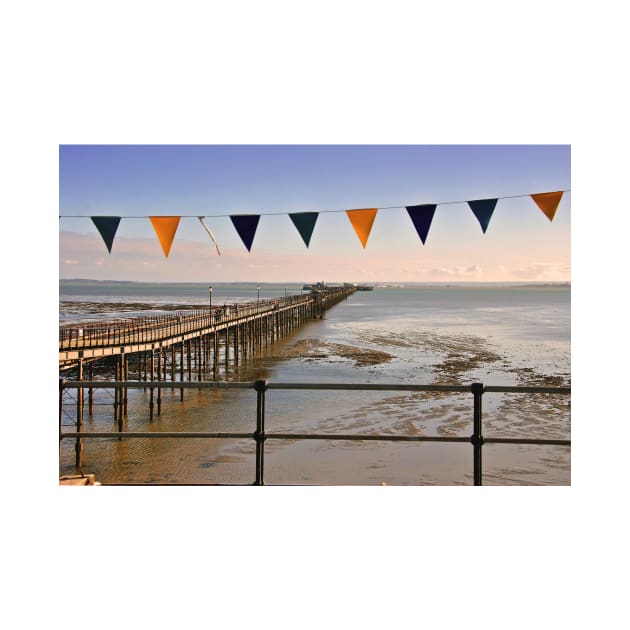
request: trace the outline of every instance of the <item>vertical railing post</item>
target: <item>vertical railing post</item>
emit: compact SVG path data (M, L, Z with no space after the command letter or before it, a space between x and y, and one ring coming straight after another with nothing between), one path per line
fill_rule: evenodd
M268 386L266 380L258 380L254 382L254 387L257 393L257 405L256 428L254 436L256 443L256 477L254 485L264 485L264 454L265 428L265 392Z
M474 399L473 434L470 439L473 446L474 480L474 486L482 486L482 446L484 442L482 431L482 396L484 391L484 387L483 383L471 383L471 389Z

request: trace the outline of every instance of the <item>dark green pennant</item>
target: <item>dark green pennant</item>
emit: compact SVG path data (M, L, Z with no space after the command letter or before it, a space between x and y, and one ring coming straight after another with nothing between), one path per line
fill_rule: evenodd
M289 214L292 221L299 232L307 248L309 247L310 241L318 216L318 212L304 212L300 213L293 213Z
M107 247L109 253L111 253L114 238L120 221L120 217L104 217L90 217L103 239Z

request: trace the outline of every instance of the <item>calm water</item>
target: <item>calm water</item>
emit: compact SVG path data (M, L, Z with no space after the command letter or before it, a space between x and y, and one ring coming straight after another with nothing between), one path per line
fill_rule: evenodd
M488 385L570 385L570 287L566 285L503 285L424 285L378 288L371 292L359 292L327 312L325 320L312 321L262 355L246 361L221 379L249 381L259 377L281 382L458 383L481 381ZM265 478L266 484L472 484L472 447L468 444L320 442L282 442L266 441ZM472 395L430 395L426 393L289 391L271 390L267 397L267 431L417 434L470 436L472 428ZM120 440L85 440L84 471L94 472L100 481L131 483L252 483L254 472L254 448L248 441ZM255 424L255 392L247 390L187 392L182 403L177 390L164 390L162 414L149 425L148 392L131 390L126 430L253 431ZM132 315L168 305L207 306L208 286L199 284L61 283L60 288L60 322L72 322ZM488 394L484 395L484 432L485 436L570 438L569 396ZM484 484L570 484L570 449L566 447L485 445L484 450ZM112 392L98 390L92 414L85 413L85 430L113 430ZM257 284L214 285L213 305L257 300ZM298 293L301 285L261 285L260 299ZM62 450L62 474L73 471L73 444L67 439ZM71 426L75 409L69 396L63 422Z

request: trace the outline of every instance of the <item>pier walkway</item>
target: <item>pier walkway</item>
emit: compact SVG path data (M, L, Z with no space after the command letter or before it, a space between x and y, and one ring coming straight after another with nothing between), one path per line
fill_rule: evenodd
M260 346L272 343L310 319L321 318L327 309L348 297L357 288L344 286L327 288L304 295L262 300L252 303L177 311L173 313L89 324L59 326L59 370L79 368L79 378L82 378L82 364L108 357L124 357L138 353L146 353L145 371L154 374L157 366L159 379L160 357L168 348L174 353L177 346L181 349L181 365L183 370L184 358L187 353L189 366L191 352L203 353L209 362L212 351L215 370L220 361L220 348L223 347L223 360L227 363L231 350L236 363L242 353L246 355Z

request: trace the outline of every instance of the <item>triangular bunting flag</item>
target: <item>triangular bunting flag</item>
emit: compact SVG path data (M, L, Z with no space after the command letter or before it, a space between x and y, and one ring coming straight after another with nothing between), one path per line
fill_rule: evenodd
M538 206L548 218L551 222L555 215L558 206L564 192L560 191L558 192L553 192L534 194L530 195Z
M90 217L99 232L105 243L109 253L111 253L114 238L120 221L120 217Z
M434 216L437 204L422 204L424 205L406 206L408 213L423 244L425 244L429 229Z
M369 209L360 209L346 210L346 213L357 235L363 246L365 249L378 209L376 208L371 208Z
M149 217L160 242L161 246L166 257L168 257L173 240L180 220L180 216L154 216Z
M250 251L257 228L260 217L260 215L230 215L231 220L242 241L246 247L248 251Z
M480 223L483 233L485 234L489 223L497 203L498 199L485 199L481 200L467 201L472 211Z
M295 213L289 214L292 221L299 232L307 248L309 247L310 241L314 227L318 217L318 212L303 212L301 213Z

